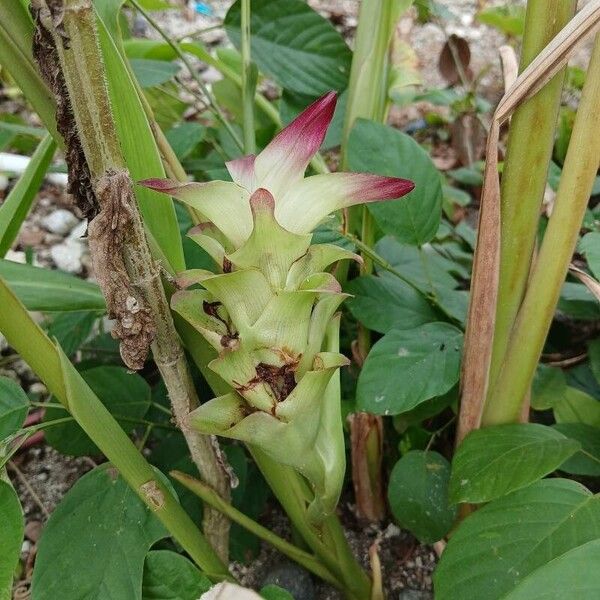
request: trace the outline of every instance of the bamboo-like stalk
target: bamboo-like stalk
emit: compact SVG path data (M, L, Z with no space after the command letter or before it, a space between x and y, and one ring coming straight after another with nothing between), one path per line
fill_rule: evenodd
M182 347L174 327L157 266L152 259L139 213L131 191L131 182L125 169L112 117L107 91L105 87L104 67L99 50L93 7L89 0L65 0L61 31L57 29L49 9L43 0L34 0L34 6L39 10L40 20L53 38L77 127L77 131L91 175L94 192L98 201L106 200L116 191L110 187L118 186L118 202L125 204L118 208L100 205L100 214L90 223L90 243L94 260L93 233L96 218L105 221L102 210L119 215L121 210L127 211L129 218L122 248L111 248L121 253L133 289L138 290L153 320L155 335L151 346L155 361L167 387L176 421L181 426L187 414L199 404ZM228 476L215 439L181 427L193 460L204 479L225 498L229 498L230 488ZM223 560L227 560L229 522L217 511L206 509L204 520L205 534ZM108 257L96 255L95 266L99 272L104 268L102 261ZM118 220L108 221L108 226L122 225ZM63 35L68 35L69 43L63 44Z
M488 384L492 386L497 376L507 347L509 336L525 290L537 233L537 227L546 184L548 168L554 142L554 133L559 110L565 71L563 68L542 90L516 110L511 119L507 150L501 185L501 226L499 282L492 357ZM527 67L532 61L569 21L574 14L576 0L528 0L520 67L520 71Z
M350 76L341 151L341 169L348 170L348 141L352 128L357 118L365 118L380 122L384 122L388 76L388 53L393 32L399 13L399 4L385 0L364 0L361 4ZM382 519L385 513L381 467L382 463L381 444L352 444L352 470L358 511L366 519L376 521ZM366 205L349 209L350 230L357 229L357 223L361 221L361 242L371 249L375 244L375 223ZM356 351L359 362L364 362L371 346L371 332L360 323L357 334ZM365 436L363 429L366 420L359 415L349 421L353 440ZM370 275L373 271L373 262L370 256L364 254L360 271L361 275ZM383 433L382 417L370 417L373 432Z
M232 579L226 567L172 494L116 421L94 394L75 369L35 322L7 285L0 278L0 329L7 340L45 384L48 389L75 418L84 431L118 470L137 495L151 508L175 539L206 574L213 580Z
M560 293L577 240L580 228L600 162L600 137L597 133L600 128L600 33L596 39L561 178L554 206L521 308L510 336L504 361L496 382L490 393L485 419L485 423L489 425L518 419L522 401L530 385L552 321Z

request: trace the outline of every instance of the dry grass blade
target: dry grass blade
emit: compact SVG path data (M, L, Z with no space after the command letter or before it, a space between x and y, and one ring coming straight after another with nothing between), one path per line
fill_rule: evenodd
M487 391L493 341L498 289L500 238L500 189L498 173L498 147L500 126L521 104L540 90L565 64L576 47L595 30L600 22L600 0L594 0L585 6L520 75L502 98L494 114L488 137L477 241L473 267L470 304L466 331L461 386L461 408L457 436L458 445L470 430L479 427L483 404Z
M596 298L600 302L600 282L590 275L572 264L569 266L569 270L573 276L580 280Z

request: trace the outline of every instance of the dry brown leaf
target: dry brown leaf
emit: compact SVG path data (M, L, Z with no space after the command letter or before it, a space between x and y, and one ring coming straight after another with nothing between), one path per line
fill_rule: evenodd
M573 276L580 280L596 298L600 302L600 283L593 277L584 271L575 266L572 263L569 267L569 270Z
M462 83L463 78L469 81L472 79L472 73L469 67L471 56L470 47L468 41L463 38L456 35L452 34L445 43L439 56L438 67L439 72L450 85Z

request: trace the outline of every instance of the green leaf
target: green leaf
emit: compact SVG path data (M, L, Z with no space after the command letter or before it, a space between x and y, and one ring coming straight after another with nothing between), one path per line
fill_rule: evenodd
M555 420L559 423L581 423L600 428L600 402L582 390L568 386L565 391L559 402L554 405L554 414Z
M23 222L27 216L34 198L38 191L56 149L56 145L50 135L46 135L36 150L23 174L14 186L0 207L0 258L4 257L16 238Z
M600 279L600 232L589 232L579 241L579 250L585 257L591 271L597 279Z
M468 517L452 535L434 574L434 584L437 600L475 599L480 600L504 600L519 583L551 561L584 544L600 537L600 497L593 495L578 483L561 478L541 481L488 504ZM567 593L560 598L580 597ZM566 580L572 583L576 578L570 577ZM540 598L534 595L527 599Z
M477 20L481 23L495 28L506 35L519 36L523 35L525 20L525 8L521 6L512 5L487 8L480 11L477 15Z
M543 364L539 364L536 371L532 385L531 402L531 406L536 410L546 410L551 408L561 401L567 389L566 378L563 371L559 368L551 367Z
M157 541L168 535L164 527L111 465L105 464L88 473L78 480L65 496L52 514L45 527L39 544L32 584L32 597L38 600L80 600L87 597L96 600L111 600L118 599L141 600L144 559L150 547Z
M98 285L75 277L63 272L50 270L0 259L0 276L4 279L11 289L28 310L37 311L75 311L88 310L105 311L105 301Z
M173 78L179 72L180 68L176 63L158 60L135 58L129 60L134 74L140 85L144 88L156 86L166 82Z
M24 522L22 508L18 497L12 486L7 482L0 479L0 596L0 600L10 600L12 596L13 577L19 561L24 531Z
M87 370L81 373L82 377L94 393L118 421L122 428L127 432L131 432L135 426L135 421L143 419L149 409L151 398L151 391L149 386L140 375L128 372L125 368L114 366L99 366ZM75 456L80 456L101 453L76 422L72 421L56 425L48 428L45 435L47 443L63 454ZM69 416L66 410L59 408L47 408L44 417L44 422Z
M251 54L259 69L287 90L315 97L333 89L341 91L347 87L352 54L342 37L329 22L312 9L307 3L301 0L253 0L251 18ZM239 50L241 37L241 8L239 0L231 7L225 18L225 28L230 39Z
M0 442L18 431L24 424L28 411L29 405L29 401L26 394L17 383L7 377L0 377Z
M358 119L351 132L348 145L348 159L351 170L405 178L415 181L415 189L400 200L369 204L368 208L384 233L396 236L401 242L414 245L422 245L431 240L435 235L441 220L443 194L441 177L427 153L416 141L406 134L388 126L362 119Z
M458 449L453 459L450 486L450 498L455 503L461 502L480 503L489 501L526 486L559 468L564 461L581 449L581 445L552 428L538 424L528 423L492 426L473 431L468 435Z
M597 299L585 285L576 283L566 282L561 289L561 293L557 307L558 311L562 312L575 319L582 320L596 320L600 319L600 304Z
M203 139L206 131L206 128L198 123L192 122L184 122L176 125L165 133L166 137L176 155L179 160L183 160Z
M594 427L581 423L559 423L552 426L559 432L569 438L575 440L581 444L581 450L564 462L560 467L561 470L571 474L598 477L600 476L600 428Z
M588 343L588 354L590 362L590 368L596 379L600 384L600 338L598 338Z
M201 573L187 558L174 552L166 550L156 550L148 553L145 560L143 576L142 593L143 600L196 600L211 588L212 584L208 578Z
M447 460L436 452L415 450L409 452L396 463L390 475L388 494L390 508L395 518L402 527L410 531L423 543L432 543L444 537L453 525L457 512L456 507L450 506L448 500L448 484L450 477L450 466Z
M118 31L117 18L121 2L113 2L111 6L102 10L102 18L98 18L98 34L106 71L108 88L116 128L122 151L133 182L152 177L164 177L165 174L159 152L141 101L122 54L122 42L119 36L112 39L109 30L117 36ZM172 200L168 197L141 186L135 186L134 189L146 227L167 260L172 271L179 272L185 268L181 240ZM96 9L100 12L100 1Z
M410 410L426 400L444 394L458 381L463 335L457 328L445 323L429 323L413 329L407 330L393 329L374 345L367 358L359 377L357 389L357 408L375 414L399 414Z
M274 584L270 584L260 589L260 595L266 600L294 600L294 597L286 590Z
M409 281L423 291L428 293L435 292L442 288L453 289L457 287L458 283L451 273L455 266L443 257L430 245L420 248L399 242L391 236L385 236L376 243L375 250ZM378 272L384 272L383 268L377 267Z
M346 304L353 316L370 330L385 333L393 328L400 329L410 329L429 322L436 320L436 315L423 295L394 275L384 272L381 276L365 276L354 279L347 286L347 291L354 296Z
M518 584L516 588L506 596L504 600L562 600L566 598L577 598L581 600L596 600L600 595L600 576L597 568L600 563L600 539L596 539L573 549L556 558L540 568Z
M100 315L98 313L90 311L76 311L65 313L55 313L50 322L47 331L49 337L57 340L65 353L69 356L75 353L79 348L88 338L96 321Z

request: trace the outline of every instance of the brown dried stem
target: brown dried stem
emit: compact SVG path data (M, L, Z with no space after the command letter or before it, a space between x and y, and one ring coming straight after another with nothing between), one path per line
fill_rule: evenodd
M36 26L34 52L41 71L57 98L57 121L59 130L65 141L70 181L70 190L83 213L90 219L89 234L90 249L96 275L106 297L110 316L118 320L114 331L121 341L121 355L127 367L141 369L149 348L166 385L177 424L181 427L194 462L204 480L226 500L230 499L230 483L228 473L216 440L183 427L185 416L199 404L181 343L176 332L157 266L152 257L129 177L119 145L105 83L104 65L98 44L93 6L90 0L32 0L32 10ZM205 534L221 558L227 562L229 522L220 512L207 507L203 523Z

